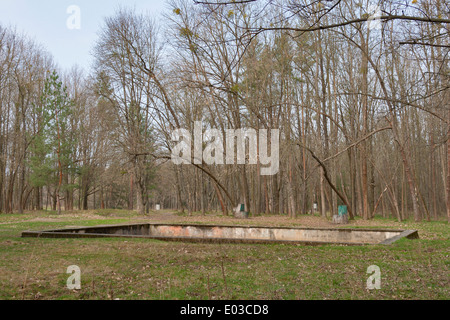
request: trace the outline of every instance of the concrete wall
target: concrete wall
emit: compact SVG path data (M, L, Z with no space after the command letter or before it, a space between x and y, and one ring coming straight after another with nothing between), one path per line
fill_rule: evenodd
M322 229L275 227L229 226L207 225L171 225L149 224L134 224L127 225L102 226L43 231L42 232L30 231L21 233L23 237L50 237L54 238L75 237L139 237L163 240L212 242L237 242L264 243L277 242L319 244L324 243L349 244L390 244L403 237L412 238L418 238L418 231L359 229Z
M379 243L395 236L400 235L403 231L378 231L366 230L344 229L302 229L278 228L256 227L236 227L214 226L180 226L158 225L150 225L150 236L161 237L182 237L205 238L245 239L258 240L289 241L296 241L337 243L346 242L355 243L374 244Z

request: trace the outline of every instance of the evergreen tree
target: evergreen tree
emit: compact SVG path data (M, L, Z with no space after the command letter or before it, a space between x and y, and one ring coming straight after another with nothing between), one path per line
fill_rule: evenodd
M59 79L58 74L54 71L46 80L43 92L41 96L41 105L38 109L40 116L38 128L39 131L34 138L31 148L33 154L30 158L30 165L32 172L30 179L31 184L35 187L40 187L47 186L47 188L53 187L58 214L61 214L61 195L63 191L73 187L64 182L63 176L71 174L75 169L73 161L74 146L76 145L73 137L69 134L71 129L70 122L73 109L73 102L67 93L67 89Z

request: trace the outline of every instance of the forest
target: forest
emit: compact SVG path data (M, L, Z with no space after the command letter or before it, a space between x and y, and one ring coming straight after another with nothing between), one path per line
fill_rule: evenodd
M339 205L346 205L351 219L358 217L368 220L378 216L399 221L410 219L415 221L450 220L450 16L450 2L443 0L371 1L367 0L234 0L169 0L162 17L155 19L130 7L121 7L104 20L96 42L92 44L91 70L85 70L76 65L68 70L60 69L50 52L15 28L0 25L0 214L45 210L57 212L96 209L125 209L147 214L157 206L182 212L218 212L229 216L241 202L252 215L286 215L293 218L307 213L330 217L337 213ZM202 130L216 130L224 135L230 129L249 129L268 132L279 130L279 171L273 175L262 175L263 164L250 162L247 150L245 163L221 164L192 161L183 165L172 162L172 152L177 143L172 133L179 128L194 133L199 122Z

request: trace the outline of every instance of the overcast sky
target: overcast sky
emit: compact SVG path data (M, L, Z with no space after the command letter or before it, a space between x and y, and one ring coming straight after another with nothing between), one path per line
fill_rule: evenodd
M14 26L18 31L27 35L41 45L54 56L55 60L61 68L67 69L76 64L88 70L92 61L91 51L104 18L113 14L118 7L123 6L135 7L137 12L147 12L157 19L167 6L165 0L0 0L0 25L5 26ZM80 17L80 29L69 29L67 23L72 26L77 23L74 17L75 11L67 13L70 6L79 7Z

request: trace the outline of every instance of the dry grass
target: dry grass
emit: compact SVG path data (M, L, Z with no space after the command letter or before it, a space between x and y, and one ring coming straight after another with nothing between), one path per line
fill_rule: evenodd
M402 240L392 246L347 247L330 245L315 247L281 245L245 245L174 243L139 239L122 240L114 239L30 239L20 238L20 232L26 229L40 230L68 226L124 223L145 221L158 222L217 224L242 224L284 226L330 227L328 220L318 217L302 216L295 220L279 216L257 217L247 221L237 220L229 217L197 215L190 217L168 212L153 213L148 216L140 216L123 212L93 212L57 215L29 213L21 216L0 216L0 255L0 299L213 299L434 299L450 299L448 270L450 253L448 225L443 222L437 222L416 224L411 222L399 223L381 219L370 221L357 220L352 222L352 227L382 227L418 229L422 240ZM82 273L82 290L72 292L66 288L67 275L66 270L69 265L79 265ZM366 290L367 268L373 264L378 265L382 272L382 290Z

